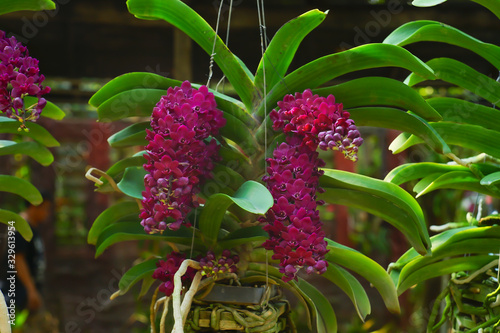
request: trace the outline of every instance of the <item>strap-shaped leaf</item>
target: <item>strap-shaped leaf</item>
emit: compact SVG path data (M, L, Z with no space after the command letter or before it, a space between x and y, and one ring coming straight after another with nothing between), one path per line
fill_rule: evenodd
M160 260L156 258L154 259L150 259L135 265L128 270L128 271L124 273L120 280L118 285L120 290L119 294L123 295L130 290L130 288L140 281L148 277L152 276L157 267L156 263Z
M156 240L166 242L170 242L190 246L193 238L192 231L182 226L179 230L173 231L169 229L163 231L163 234L147 234L139 223L135 222L122 222L120 223L113 224L104 229L97 239L96 246L96 252L95 257L99 256L110 246L118 242L142 240ZM197 239L195 237L194 248L197 249L203 248Z
M362 108L349 109L352 118L358 126L369 126L385 128L390 128L405 132L411 133L417 136L425 142L438 153L445 154L451 152L451 150L443 139L431 125L419 116L396 109L385 107L366 107Z
M139 154L135 154L135 156L130 157L120 160L111 166L106 172L110 177L114 178L124 172L126 168L131 167L136 167L143 166L146 162L146 158L142 155L146 153L145 151L141 151ZM100 181L107 182L107 181L103 176Z
M499 172L495 172L490 174L486 176L480 180L480 184L483 185L487 186L488 185L494 185L499 183L500 181L500 170Z
M436 78L456 85L466 89L494 104L500 103L500 83L489 77L479 72L459 61L449 58L434 58L426 63L435 71ZM417 84L425 80L425 79L412 73L407 78L404 82L411 86Z
M139 223L139 209L137 203L134 201L124 201L113 205L109 207L105 210L96 218L91 227L88 234L87 243L95 245L99 236L105 228L121 219L125 218L129 218L134 214L137 218L137 223Z
M500 4L495 0L471 0L485 7L495 14L500 20ZM443 3L448 0L413 0L412 5L419 7L428 7L437 5Z
M316 316L317 320L316 325L318 333L331 333L329 332L337 333L337 322L335 313L329 301L320 291L310 284L303 279L298 279L298 281L294 283L297 287L312 303L316 312Z
M225 137L233 141L240 146L243 150L245 154L251 156L256 152L258 144L257 143L254 136L250 131L248 127L242 121L235 117L230 114L224 114L224 118L226 119L226 125L219 129L220 134Z
M38 11L47 10L51 10L56 9L56 5L55 5L54 1L48 0L18 0L14 1L0 1L0 15L12 12L25 10Z
M246 181L235 193L233 197L222 193L218 193L214 194L208 198L203 208L199 221L199 227L204 241L208 248L213 248L216 244L222 219L228 208L233 204L235 204L245 211L256 214L265 214L272 206L274 202L272 196L265 186L255 181Z
M17 142L6 140L0 140L0 156L4 155L15 154L20 154L27 155L32 158L43 166L47 166L51 164L54 160L52 153L44 146L36 141L24 142Z
M275 85L285 75L290 64L300 44L305 37L325 19L327 12L322 12L318 10L311 10L291 20L282 26L276 33L269 44L260 62L256 72L254 83L259 91L263 92L264 80L264 76L266 81L266 85L269 89Z
M29 182L23 179L14 176L6 175L0 175L0 192L9 192L20 196L27 200L34 205L38 205L42 203L43 199L40 193L36 187Z
M453 165L429 162L421 162L419 163L409 163L401 165L395 168L388 173L385 178L384 181L390 182L395 184L400 185L409 181L425 177L432 173L443 173L451 171L465 171L469 170L467 167L459 165Z
M394 313L400 313L400 309L395 285L385 270L377 263L368 257L354 250L339 244L329 239L325 239L328 243L328 248L330 251L326 254L325 258L328 262L340 265L353 271L365 278L378 290L388 310Z
M44 107L42 111L41 116L52 119L56 120L60 120L64 118L66 113L57 106L48 100L47 103L45 107ZM25 107L28 107L38 102L38 98L30 96L25 96L24 99Z
M150 127L150 122L142 122L138 123L135 123L115 133L108 138L108 142L110 146L115 148L133 146L139 145L144 146L148 144L148 142L146 139L146 129Z
M143 167L129 167L126 168L122 179L117 185L120 190L125 194L131 197L138 199L142 199L142 192L145 191L144 178L147 172Z
M427 103L440 113L444 121L464 123L471 125L477 125L482 127L500 132L500 122L492 121L492 119L500 119L500 109L489 107L457 98L441 97L436 97L427 99Z
M7 133L18 134L29 137L37 141L47 147L54 147L59 146L59 142L44 128L36 123L30 122L26 122L26 126L29 130L28 132L24 131L18 131L20 123L16 120L5 117L0 117L0 133Z
M33 233L29 224L24 218L17 214L8 210L0 209L0 222L9 225L7 226L12 226L11 222L14 222L14 227L21 235L26 241L31 241L32 237L33 237Z
M215 38L215 49L213 53L214 60L233 86L238 95L247 108L251 109L253 98L253 93L255 89L252 78L250 78L242 64L231 52L206 21L187 5L179 0L128 0L127 4L129 12L139 18L158 19L162 19L180 29L190 37L206 52L211 56L214 40Z
M334 188L354 190L366 193L386 200L398 206L410 217L411 225L414 225L417 229L424 247L419 249L424 255L430 246L429 236L427 232L427 228L422 210L414 198L407 192L398 186L394 184L365 176L340 170L324 169L325 173L320 178L320 186L326 188Z
M363 106L389 106L402 109L405 111L410 110L424 119L437 121L442 119L440 114L435 111L415 90L400 81L388 78L380 77L364 77L333 86L313 90L313 92L322 96L333 94L337 102L342 103L344 108L348 109Z
M225 249L230 249L240 245L247 244L253 242L258 242L262 243L268 238L268 234L262 228L259 224L258 226L247 227L238 229L230 233L225 237L219 241L217 243L218 248L222 250Z
M402 46L422 41L433 42L441 42L465 48L481 56L487 60L498 69L500 69L500 47L496 45L483 42L451 26L435 21L421 20L407 23L399 27L390 34L384 41L385 43Z
M99 122L109 122L131 117L149 117L151 114L155 106L159 101L162 96L166 94L166 90L161 89L157 89L137 88L139 89L127 90L119 93L108 99L99 106L97 110Z
M308 88L313 89L341 75L360 70L372 68L387 67L399 67L407 69L412 72L416 73L426 79L434 79L434 75L431 68L405 49L388 44L369 44L360 46L341 52L322 57L307 64L301 67L289 74L277 84L272 89L268 94L266 101L268 109L273 109L278 100L282 99L285 94L301 92ZM257 111L258 117L263 117L264 113L264 106L262 102Z
M358 315L363 322L371 312L371 308L369 298L360 282L351 274L343 268L333 264L329 264L326 272L322 274L323 277L335 284L346 293L346 294L352 301Z

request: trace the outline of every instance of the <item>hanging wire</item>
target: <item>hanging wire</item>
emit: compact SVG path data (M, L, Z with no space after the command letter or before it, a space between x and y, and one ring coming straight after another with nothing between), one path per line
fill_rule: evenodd
M192 228L193 230L191 246L190 253L190 259L193 259L193 252L195 237L196 226L197 218L197 208L195 208L195 215L193 224Z
M216 23L216 27L213 44L212 51L210 57L209 71L208 78L206 86L209 87L211 78L212 78L213 74L214 58L216 54L215 51L218 34L220 19L223 5L224 1L222 0L221 0L218 11L217 19Z
M225 42L227 48L229 45L229 35L231 22L233 5L233 0L230 0L229 10L227 27L226 32L226 37ZM217 84L215 90L218 91L219 87L219 86L222 82L222 92L224 92L225 80L226 76L224 74Z

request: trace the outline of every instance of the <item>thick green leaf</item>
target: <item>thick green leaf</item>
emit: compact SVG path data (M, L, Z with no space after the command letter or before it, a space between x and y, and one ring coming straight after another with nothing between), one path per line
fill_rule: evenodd
M162 96L166 94L166 90L160 89L150 89L138 88L121 92L103 102L97 109L99 122L108 122L136 116L143 117L150 117L153 109Z
M320 291L310 284L303 279L299 279L295 284L312 302L317 312L317 324L316 324L318 333L337 333L337 322L335 313L329 301Z
M314 93L324 96L331 94L335 96L336 101L342 103L345 109L363 106L389 106L403 109L405 111L410 110L424 119L437 121L441 120L441 116L412 88L401 82L393 79L381 77L364 77L333 86L313 90Z
M465 171L469 170L468 168L463 166L457 165L453 165L429 162L421 162L419 163L409 163L401 165L395 168L388 173L385 178L384 181L390 182L395 184L400 185L409 181L417 179L422 178L432 173L443 173L451 171Z
M485 7L495 14L500 20L500 5L497 0L471 0ZM413 0L412 5L419 7L428 7L437 5L443 3L448 0Z
M436 78L456 85L466 89L494 104L498 103L500 100L500 83L489 77L479 72L459 61L449 58L436 58L427 62L427 65L431 67L434 71ZM405 81L409 86L412 86L426 80L412 73Z
M187 5L179 0L128 0L127 4L129 12L137 17L152 19L162 19L173 25L181 30L194 40L202 49L210 55L213 53L213 59L231 83L239 96L248 109L251 109L255 87L251 79L248 75L242 64L229 50L206 21ZM212 52L214 41L215 39L215 50Z
M54 147L59 146L59 142L44 128L36 123L30 122L26 122L26 126L29 130L28 132L24 131L18 131L20 123L16 120L5 117L0 117L0 133L6 133L17 134L29 137L37 141L47 147Z
M45 147L41 144L35 141L25 142L17 142L6 140L0 140L0 156L4 155L15 154L20 154L27 155L35 160L43 166L47 166L51 164L54 160L52 153Z
M438 189L453 189L474 191L487 194L489 195L498 196L495 192L489 191L487 188L480 185L479 180L470 170L465 171L453 171L442 174L432 174L422 179L420 182L415 185L414 190L417 194L416 197L418 197Z
M43 199L40 193L36 187L32 185L29 181L13 176L7 175L0 175L0 192L9 192L20 196L27 200L34 205L38 205L42 203Z
M152 275L157 268L156 264L159 259L155 258L156 259L151 259L140 263L135 265L128 270L121 278L119 282L120 295L122 295L129 291L131 287L135 285L138 282Z
M43 109L41 116L52 119L56 120L60 120L64 118L65 116L65 112L59 108L59 107L52 103L48 101L46 105ZM28 107L36 103L38 103L38 99L36 97L26 96L24 99L25 106Z
M480 180L480 184L485 186L490 185L498 184L500 181L500 170L499 172L495 172L486 176Z
M418 230L419 226L411 219L407 212L396 203L385 198L367 192L350 189L345 189L333 188L326 186L321 186L326 190L325 193L318 194L318 198L332 204L339 204L361 209L367 212L378 216L400 230L414 248L418 249L419 252L426 253L426 248Z
M446 143L432 126L419 116L396 109L384 107L365 107L361 108L349 109L352 118L358 126L370 126L395 129L401 131L408 132L418 136L437 152L443 154L452 152Z
M500 142L500 132L487 129L480 126L447 122L438 122L436 123L431 123L431 125L446 142L449 145L454 145L474 150L478 152L482 152L500 159L500 147L495 143ZM402 134L393 141L388 148L396 154L412 146L423 142L421 139L413 135L407 136Z
M350 298L354 305L358 315L362 321L371 313L371 309L370 302L365 290L361 284L354 276L344 269L331 263L328 267L326 272L321 275L335 284L346 293L346 295Z
M142 192L145 191L144 178L147 172L142 166L138 167L130 167L126 168L122 179L117 185L120 190L125 194L131 197L138 199L142 199Z
M264 231L260 225L249 227L238 229L230 233L225 237L219 241L217 243L218 248L222 250L225 249L230 249L240 245L247 244L251 242L258 242L262 243L268 238L268 234Z
M0 222L11 226L10 222L14 222L14 227L22 236L26 241L31 241L33 234L31 227L25 219L19 215L13 212L4 209L0 209Z
M120 160L111 166L106 172L107 174L113 178L117 177L119 175L123 172L124 172L126 168L131 167L135 167L144 166L142 165L146 163L146 158L142 155L146 153L143 150L140 155L138 155L130 157ZM108 181L103 177L100 179L104 182Z
M334 188L354 190L366 193L386 200L401 208L410 218L408 222L416 227L421 240L424 247L417 250L424 255L430 246L429 236L427 232L427 228L422 210L414 198L408 193L397 185L369 177L356 174L344 171L328 169L324 169L325 173L320 178L320 186L324 188Z
M214 194L208 198L203 208L199 221L199 227L204 241L208 248L212 248L216 245L220 227L223 217L229 207L233 204L235 204L245 211L256 214L265 214L272 206L274 201L272 196L265 186L255 181L246 181L235 193L233 197L222 193L218 193Z
M148 142L146 139L146 129L150 127L150 122L145 122L135 123L112 135L108 138L108 142L110 146L115 148L133 146L137 145L144 146L148 144Z
M453 27L440 22L423 20L425 21L415 21L407 23L399 27L390 34L383 42L386 43L401 46L423 41L432 42L442 42L465 48L481 56L487 60L498 69L500 69L500 47L496 45L483 42Z
M118 242L142 240L156 240L166 242L170 242L190 246L193 239L192 231L182 226L179 230L173 231L169 229L163 231L163 234L147 234L142 226L137 222L122 222L120 223L113 224L105 228L99 236L96 243L96 257L100 256L108 247ZM195 240L194 245L196 249L201 249L199 242Z
M103 231L106 228L110 225L123 218L124 218L134 214L137 218L139 224L139 209L137 203L134 201L124 201L113 205L109 207L105 210L96 218L91 227L88 234L87 243L95 245L99 236Z
M313 89L341 75L360 70L372 68L387 67L401 67L418 74L427 79L434 79L434 75L432 69L405 49L395 46L387 44L367 44L320 58L309 63L299 68L288 75L272 88L265 100L269 109L274 107L279 99L280 101L285 94L298 92L302 92L306 89ZM257 111L257 116L264 117L264 105L262 102Z
M233 141L240 146L243 150L245 154L251 156L256 152L258 144L256 143L254 135L250 131L247 125L246 125L241 121L237 118L227 113L223 115L226 120L226 125L219 130L220 134L225 137Z
M322 12L316 9L309 11L286 23L279 29L269 44L261 60L257 69L254 82L258 90L264 92L264 77L266 87L271 88L285 75L290 64L300 44L305 37L325 19L327 12Z
M392 280L385 270L376 262L362 254L354 250L327 239L325 239L328 243L328 248L330 251L326 254L325 258L328 262L337 264L352 270L366 279L376 288L382 297L385 304L388 310L394 313L400 313L400 310L396 288Z
M12 12L18 11L29 10L34 11L51 10L56 9L56 5L54 1L48 0L18 0L12 1L6 0L8 1L0 1L0 15Z

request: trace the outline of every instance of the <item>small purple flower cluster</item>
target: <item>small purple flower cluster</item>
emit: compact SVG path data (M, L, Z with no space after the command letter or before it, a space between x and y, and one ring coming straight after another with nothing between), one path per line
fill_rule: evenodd
M221 111L217 109L214 95L208 91L207 86L202 86L197 90L191 87L189 82L185 80L180 87L168 88L167 95L162 97L153 110L151 118L151 124L152 130L147 130L147 139L150 143L146 146L147 154L144 155L148 162L143 166L148 173L144 178L145 186L142 203L143 207L140 212L141 224L147 233L161 232L167 228L177 231L182 223L189 227L190 223L185 221L186 214L199 204L193 197L199 192L200 179L210 178L219 147L215 139L208 141L209 136L216 136L220 128L224 126L226 122Z
M319 177L324 173L319 169L325 165L316 151L318 146L323 149L341 150L348 159L356 160L357 147L363 142L348 112L342 111L342 104L335 103L334 96L319 97L306 89L303 94L287 95L282 102L278 102L279 111L274 110L269 114L275 130L287 133L286 142L280 144L273 152L273 158L268 159L267 175L263 178L275 201L274 205L268 212L265 219L268 223L264 228L270 237L263 245L266 249L274 251L273 259L280 260L280 272L284 274L283 280L287 282L295 278L299 269L305 267L306 272L322 274L326 271L328 264L323 258L328 251L317 206L324 203L317 200L316 193L324 191L319 186ZM334 133L342 136L339 141ZM351 140L348 145L346 140Z
M185 258L184 254L176 252L172 252L167 256L166 260L159 260L156 264L157 268L154 272L152 276L154 279L158 279L162 282L159 287L159 291L165 293L168 297L172 295L174 288L174 275L178 270ZM197 271L189 266L186 272L181 278L182 282L190 283L193 279Z
M199 260L200 265L202 268L202 275L208 277L214 277L216 280L218 273L237 273L238 270L236 265L239 261L239 257L236 255L231 255L230 251L226 249L223 251L220 259L216 259L215 254L211 251L207 251L207 256Z
M21 121L20 129L27 130L25 121L36 121L40 115L47 102L42 96L50 92L50 87L42 86L45 76L39 73L38 60L29 56L28 49L19 42L13 37L8 38L4 31L0 31L0 111L6 114L7 117ZM26 107L24 99L27 96L32 96L38 99L37 103Z

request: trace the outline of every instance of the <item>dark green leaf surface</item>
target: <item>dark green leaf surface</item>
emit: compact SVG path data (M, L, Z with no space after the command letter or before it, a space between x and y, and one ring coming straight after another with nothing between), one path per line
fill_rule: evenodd
M0 175L0 192L9 192L20 196L27 200L34 205L38 205L42 203L43 199L40 193L36 187L26 180L14 176L6 175Z
M121 92L108 99L99 106L97 110L98 114L98 118L100 122L109 122L131 117L150 117L154 107L159 101L161 97L166 94L166 90L160 89L148 89L138 88Z
M110 146L115 148L133 146L137 145L144 146L148 144L148 142L146 139L146 129L150 127L150 122L143 122L135 123L112 135L108 138L108 142Z
M27 142L22 142L18 143L13 141L5 140L0 140L0 156L4 155L17 154L27 155L32 158L43 166L48 166L55 160L52 154L46 147L35 141Z
M46 105L43 109L41 116L52 119L56 120L60 120L64 118L66 113L57 106L48 100ZM28 107L36 103L38 103L38 99L36 97L26 96L24 99L25 107Z
M151 259L140 263L135 265L128 270L121 278L119 282L120 295L122 295L129 291L131 287L135 285L138 282L146 278L151 276L156 269L157 268L156 264L159 259Z
M96 218L91 227L88 234L87 243L95 245L99 236L105 228L121 219L131 215L136 215L137 219L137 223L139 223L139 209L137 203L134 201L125 201L117 203L111 206L105 210Z
M262 226L258 225L256 226L241 228L236 230L230 233L225 237L219 241L217 243L218 248L222 250L225 249L230 249L240 245L247 244L253 242L258 242L263 243L268 237L267 232L262 229Z
M142 192L145 191L144 178L147 172L143 167L129 167L126 168L122 179L117 185L120 190L125 194L131 197L138 199L142 199Z

